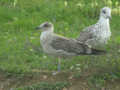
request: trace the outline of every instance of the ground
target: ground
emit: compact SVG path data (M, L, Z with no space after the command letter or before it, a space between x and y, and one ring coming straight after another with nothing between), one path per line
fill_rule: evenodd
M0 61L0 85L2 90L10 90L10 88L17 90L31 90L31 88L38 88L38 90L62 90L60 89L67 90L107 90L119 90L120 88L120 30L120 12L119 6L120 2L116 0L113 1L109 0L113 3L107 2L104 0L102 2L99 0L94 1L88 0L87 1L83 0L80 1L76 0L72 1L64 0L55 1L57 0L1 0L0 3ZM62 72L54 77L52 74L52 72L57 70L57 59L47 55L43 53L39 40L40 32L35 30L36 26L46 21L52 22L55 26L55 32L61 35L72 38L76 38L79 34L82 29L92 24L96 23L99 17L100 8L101 8L107 5L112 8L112 18L110 21L110 26L112 33L109 43L103 48L108 52L104 55L92 56L80 56L66 59L62 59Z
M26 75L22 77L14 76L7 76L2 72L1 71L0 81L1 85L0 83L0 89L3 90L11 90L9 89L18 90L32 90L30 89L35 90L33 89L41 90L92 90L90 89L95 90L119 90L120 86L120 82L119 80L115 80L109 81L110 80L105 80L104 85L103 87L101 84L102 83L98 83L93 85L89 83L88 78L90 78L92 74L89 73L91 72L86 72L82 75L80 77L76 77L73 75L77 73L75 72L62 72L59 74L55 76L51 75L51 72L41 72L34 74L36 75L30 74L26 74ZM12 89L16 87L17 89ZM18 88L17 87L20 87ZM58 86L58 89L57 88Z

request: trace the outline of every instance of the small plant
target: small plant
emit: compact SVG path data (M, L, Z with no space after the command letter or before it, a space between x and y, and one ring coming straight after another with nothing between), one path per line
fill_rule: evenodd
M88 79L88 83L90 86L94 86L98 88L101 87L103 87L105 83L105 81L103 77L95 75L96 76L92 76Z

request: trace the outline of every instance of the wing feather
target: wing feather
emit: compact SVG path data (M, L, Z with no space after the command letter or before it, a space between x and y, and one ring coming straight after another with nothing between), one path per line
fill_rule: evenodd
M83 52L84 54L87 46L87 45L84 44L79 42L79 41L73 39L63 38L65 37L60 37L56 36L52 41L51 44L52 48L53 48L57 50L63 50L70 53L80 54L81 53L82 54Z
M81 42L86 42L86 41L96 37L95 34L95 32L99 25L95 24L96 25L92 25L84 29L80 32L80 36L76 39Z

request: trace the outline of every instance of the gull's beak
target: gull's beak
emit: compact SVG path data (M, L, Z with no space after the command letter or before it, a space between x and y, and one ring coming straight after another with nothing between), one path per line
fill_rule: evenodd
M39 26L34 29L39 30L42 28Z

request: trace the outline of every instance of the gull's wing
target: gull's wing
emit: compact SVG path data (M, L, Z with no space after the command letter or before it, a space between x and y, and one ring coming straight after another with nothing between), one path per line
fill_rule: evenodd
M95 25L92 25L84 29L80 32L80 36L76 39L81 42L86 42L86 41L96 37L95 34L96 36L96 32L94 32L98 29L99 25L97 24L93 24Z
M62 37L56 37L52 40L51 45L52 47L57 50L62 50L69 53L73 53L77 54L85 52L85 45L82 44L76 41L76 40L64 38Z
M56 35L52 41L51 43L51 47L57 50L62 50L69 53L75 53L76 55L83 54L89 54L93 53L93 52L91 48L89 47L87 46L89 45L86 45L78 41L73 39L69 39L64 37L61 37ZM94 53L96 53L98 51L94 49L95 52Z

